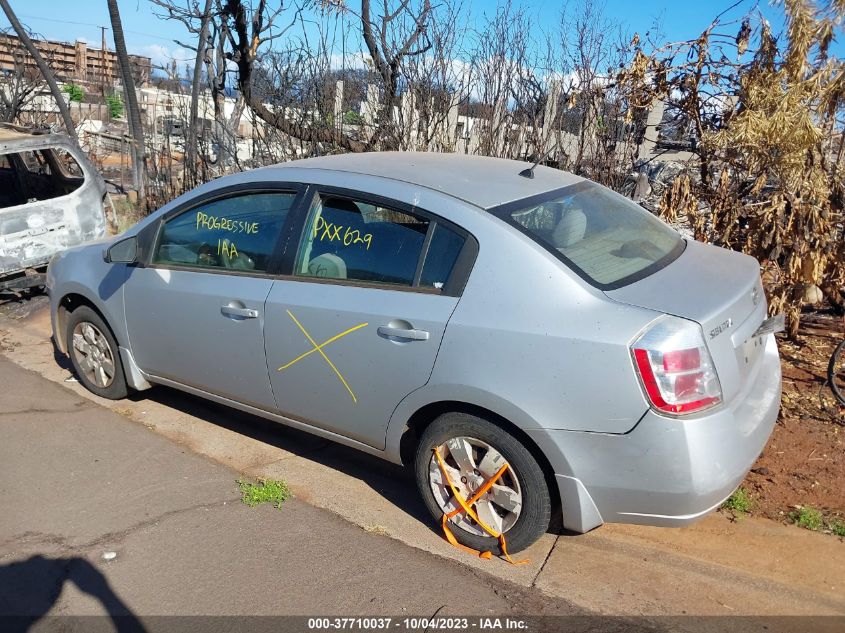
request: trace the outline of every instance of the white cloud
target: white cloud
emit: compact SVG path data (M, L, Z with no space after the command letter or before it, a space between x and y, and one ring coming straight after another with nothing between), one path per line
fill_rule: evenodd
M142 55L151 58L153 67L169 67L174 60L180 67L187 62L192 63L195 58L195 52L178 46L170 47L159 44L149 44L133 50L134 54Z
M371 61L370 56L362 51L350 52L344 55L340 54L332 54L329 59L330 68L333 70L347 69L348 70L362 70L368 68Z

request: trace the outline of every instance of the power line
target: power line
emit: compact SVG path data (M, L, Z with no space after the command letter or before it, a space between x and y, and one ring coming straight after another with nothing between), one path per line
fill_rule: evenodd
M81 22L37 16L21 14L17 14L21 18L38 20L50 22L92 27L97 29L104 28L111 30L110 28L91 23ZM152 34L125 29L123 32L148 37L173 43L173 38L167 38Z
M21 14L17 14L19 18L33 19L51 22L69 24L83 26L89 26L99 28L99 25L93 24L92 23L78 22L67 20L62 20L51 18Z

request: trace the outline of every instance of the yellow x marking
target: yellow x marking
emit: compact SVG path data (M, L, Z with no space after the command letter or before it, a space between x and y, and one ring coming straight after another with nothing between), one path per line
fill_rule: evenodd
M357 398L347 382L341 373L327 355L323 352L323 348L335 341L359 329L366 327L369 323L362 323L348 329L330 338L322 343L317 344L305 328L296 318L290 310L286 310L288 314L303 334L312 345L312 349L300 355L291 361L277 369L281 372L314 353L319 353L327 363L337 376L352 398L354 403L357 403Z

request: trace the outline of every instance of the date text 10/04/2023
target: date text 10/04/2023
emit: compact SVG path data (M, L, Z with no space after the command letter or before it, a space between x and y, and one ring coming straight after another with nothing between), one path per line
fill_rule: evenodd
M396 629L410 631L422 630L426 631L437 630L451 631L458 630L476 630L485 631L508 630L529 630L529 624L525 619L506 617L407 617L398 618L374 616L375 617L318 617L308 618L307 625L308 630L334 630L338 629L357 630L389 630Z

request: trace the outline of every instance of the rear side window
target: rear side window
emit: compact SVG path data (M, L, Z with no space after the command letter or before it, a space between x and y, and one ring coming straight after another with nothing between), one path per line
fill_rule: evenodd
M65 149L50 149L32 150L0 155L0 208L15 206L32 202L48 200L70 194L83 184L84 179L81 167L71 154Z
M430 243L420 278L420 286L434 288L441 290L447 282L465 242L465 238L441 224L437 224Z
M412 287L429 225L429 220L417 216L345 197L321 196L310 212L294 271L298 276L361 281Z
M159 264L220 269L247 272L266 272L281 231L295 197L294 192L274 192L246 194L212 201L191 209L166 221L152 261Z
M583 182L572 186L520 202L510 203L491 212L518 228L568 264L580 275L601 289L621 287L656 271L675 259L683 251L683 241L679 234L638 205L624 197L594 183Z

